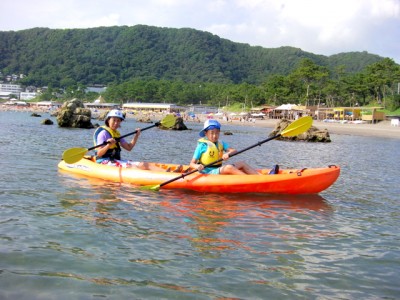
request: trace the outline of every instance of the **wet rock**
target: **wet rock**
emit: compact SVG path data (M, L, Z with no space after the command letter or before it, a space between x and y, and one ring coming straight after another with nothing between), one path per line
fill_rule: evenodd
M49 119L46 119L42 120L41 124L44 125L52 125L55 123L51 120Z
M33 117L41 117L41 115L35 112L30 115Z
M55 117L59 116L58 115L58 110L56 111L52 111L50 114L50 116Z
M141 118L137 120L138 122L145 123L153 123L153 121L148 117L144 118Z
M233 133L229 131L225 131L224 134L225 135L233 135Z
M182 117L177 117L176 120L175 125L171 128L174 130L188 130L187 126L184 124L183 119Z
M280 140L295 141L318 142L322 142L324 143L331 142L330 136L328 130L326 129L321 130L313 126L309 129L309 130L303 133L296 136L290 137L280 137L276 139ZM272 137L278 134L284 130L287 126L291 124L291 122L290 121L286 119L282 119L281 121L277 123L274 129L270 134L269 136Z
M57 116L57 122L60 127L84 128L95 128L91 122L91 113L90 109L85 108L82 101L78 99L73 99L65 102L62 106Z

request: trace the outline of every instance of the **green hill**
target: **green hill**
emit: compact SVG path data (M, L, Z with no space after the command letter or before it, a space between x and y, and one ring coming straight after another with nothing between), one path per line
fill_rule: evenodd
M116 84L135 79L177 80L189 83L202 82L225 83L244 83L259 84L269 76L275 74L288 75L302 59L307 58L319 65L331 70L345 64L346 71L353 73L359 72L369 65L383 59L382 57L364 52L342 53L330 56L317 55L291 47L269 48L256 47L245 44L232 42L207 32L191 29L176 29L137 25L138 26L104 27L88 29L64 29L33 28L28 30L0 32L0 70L4 74L25 74L29 76L23 80L26 85L51 85L55 87L67 86L71 81L86 85L93 84Z

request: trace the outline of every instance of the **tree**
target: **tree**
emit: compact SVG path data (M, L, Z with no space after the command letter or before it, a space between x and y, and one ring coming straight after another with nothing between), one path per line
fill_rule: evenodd
M398 106L398 97L395 97L396 89L400 82L400 66L396 64L392 59L386 58L379 62L369 65L366 69L366 78L368 86L378 104L388 106L394 111Z
M326 67L319 66L310 59L307 58L300 61L299 65L289 76L292 80L299 81L303 82L306 88L306 93L304 99L307 106L309 102L310 89L314 84L314 95L316 95L321 91L322 87L322 82L329 77L329 73Z

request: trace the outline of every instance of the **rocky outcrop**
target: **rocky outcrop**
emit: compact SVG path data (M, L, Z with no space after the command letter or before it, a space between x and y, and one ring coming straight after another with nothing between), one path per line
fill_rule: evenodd
M321 142L325 143L327 142L331 142L330 136L328 130L326 129L321 130L313 126L309 129L309 130L303 133L296 136L290 137L282 137L276 138L280 140L296 141L317 142ZM281 121L277 123L274 129L270 134L269 136L272 137L278 134L284 130L291 122L290 121L286 119L282 119Z
M188 130L187 126L184 124L183 119L182 117L177 117L176 120L175 125L171 128L174 130Z
M138 122L145 123L153 123L153 121L149 118L151 117L143 117L139 119L137 119Z
M53 125L54 124L53 121L47 118L41 121L42 126L43 125Z
M62 127L81 128L95 128L91 122L91 113L90 109L85 108L82 101L78 99L74 99L65 102L62 106L57 116L57 120L58 126Z

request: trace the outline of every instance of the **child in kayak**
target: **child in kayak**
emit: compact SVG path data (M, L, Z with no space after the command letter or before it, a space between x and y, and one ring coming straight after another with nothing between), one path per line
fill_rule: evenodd
M253 175L262 175L242 160L233 164L222 165L222 161L216 164L205 168L204 166L221 159L225 161L229 159L229 155L235 153L236 149L232 148L225 142L219 140L220 130L221 126L219 122L213 119L209 119L205 121L203 129L199 133L200 137L192 159L190 163L190 167L196 169L201 173L206 174L236 175L252 174Z
M107 164L125 167L134 167L145 170L164 171L164 169L151 166L146 162L135 162L128 160L121 160L121 147L130 152L134 148L141 132L139 127L136 133L129 143L123 138L117 142L116 139L121 136L118 130L121 123L125 118L122 112L118 110L111 110L107 115L105 121L105 125L97 128L94 134L94 144L99 145L108 142L105 146L99 148L96 152L96 163Z

